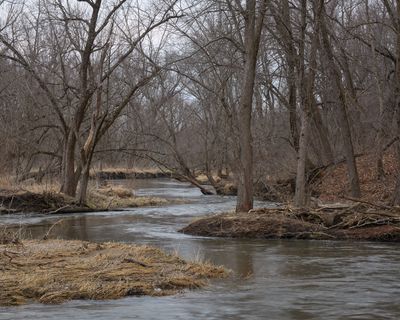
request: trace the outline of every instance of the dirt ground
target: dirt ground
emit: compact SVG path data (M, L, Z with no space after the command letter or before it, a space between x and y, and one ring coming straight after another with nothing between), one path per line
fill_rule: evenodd
M185 289L192 289L201 287L207 284L208 279L226 277L228 272L223 268L206 263L194 262L187 262L175 255L168 254L154 247L117 243L96 243L77 241L53 240L7 241L7 237L3 235L3 240L0 236L0 306L24 304L33 301L44 303L61 303L68 300L85 299L114 299L126 296L138 296L142 295L161 296L173 294Z

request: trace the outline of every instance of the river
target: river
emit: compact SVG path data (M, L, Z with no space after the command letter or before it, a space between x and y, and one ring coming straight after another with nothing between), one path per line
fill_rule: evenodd
M197 217L205 214L230 210L235 206L235 197L204 196L196 189L186 184L165 179L136 181L136 194L183 199L189 203L155 207L129 209L122 211L48 216L33 214L24 218L16 215L0 216L0 224L19 225L27 237L42 237L58 219L64 219L51 230L58 238L98 241L120 241L155 245L171 252L177 252L186 259L207 260L233 270L233 276L223 280L213 281L209 287L168 297L131 297L109 301L74 301L58 305L29 304L24 306L0 308L0 319L56 319L60 320L83 319L97 320L104 319L234 319L291 319L295 320L330 319L358 319L363 320L400 319L400 244L361 242L241 240L194 237L177 233L178 229ZM273 205L257 201L256 206Z

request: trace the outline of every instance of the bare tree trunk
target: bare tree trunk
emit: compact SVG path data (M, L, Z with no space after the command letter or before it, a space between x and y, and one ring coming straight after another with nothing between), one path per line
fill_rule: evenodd
M81 175L80 182L79 193L78 197L78 201L80 205L83 205L87 203L87 195L88 185L90 177L90 165L86 165Z
M287 103L289 114L289 122L290 132L293 142L293 146L296 152L298 152L299 146L299 131L297 123L297 86L296 67L298 62L298 58L293 39L293 35L289 4L289 0L284 0L276 5L280 6L276 9L272 6L273 15L276 22L280 39L283 43L284 47L284 51L287 68L288 103Z
M71 197L75 197L76 193L77 185L78 182L76 178L75 165L75 153L76 139L74 133L70 132L67 139L64 149L63 154L63 161L62 166L63 170L62 175L61 192Z
M385 111L384 110L384 102L382 89L380 81L376 73L376 81L378 93L379 109L379 119L378 130L376 140L377 151L376 152L376 168L377 178L381 180L385 177L384 164L383 166L384 141L385 135L384 124L384 120L385 116L384 115ZM376 63L375 65L377 70ZM373 53L375 54L375 50Z
M327 128L324 125L320 112L317 107L316 102L314 97L313 105L312 103L313 109L311 114L312 116L313 122L315 126L322 149L320 153L321 161L322 159L323 164L326 165L334 162L334 154L329 140Z
M314 34L312 40L310 56L309 58L310 64L307 75L305 69L305 62L304 41L301 47L300 56L301 60L300 73L299 77L301 80L302 111L301 109L301 128L297 163L296 186L294 202L296 206L301 207L306 205L307 201L307 179L306 175L307 153L309 138L310 117L312 106L315 100L314 95L315 74L316 72L317 62L318 36L319 29L320 27L321 13L323 6L323 0L320 0L318 7L314 4ZM304 33L306 31L306 24L307 0L302 0L302 29ZM305 37L304 35L302 40L305 41Z
M323 46L326 54L330 71L339 100L337 111L339 123L340 123L343 143L347 165L348 173L352 196L357 198L361 196L359 180L354 152L350 126L346 108L347 106L346 96L341 77L341 74L335 62L333 52L329 38L329 34L325 22L324 17L322 17L321 30Z
M399 26L400 20L400 0L397 0L396 3L397 4L396 9L396 14L397 24L394 25L397 27L396 52L395 75L395 107L397 127L397 135L400 136L400 24ZM397 171L397 180L395 188L392 199L392 205L400 205L400 143L397 141L397 151L396 149L398 166Z
M309 137L309 111L307 105L306 101L301 114L301 127L299 145L297 161L296 185L294 202L296 206L301 207L306 205L307 200L306 193L307 193L306 188L307 184L306 177L306 165L307 153Z
M253 208L253 153L251 127L252 107L257 58L258 54L261 34L264 17L266 9L266 1L262 1L259 10L256 9L256 0L246 0L245 18L245 59L243 80L243 87L239 103L239 161L238 184L238 192L236 208L236 212L246 212Z

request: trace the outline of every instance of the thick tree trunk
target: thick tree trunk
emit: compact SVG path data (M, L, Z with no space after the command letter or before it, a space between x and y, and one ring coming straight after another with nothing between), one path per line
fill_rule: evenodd
M252 100L248 95L252 96L252 92L249 92L249 83L242 94L243 99L241 99L241 107L239 128L240 132L239 142L240 148L239 170L238 177L238 191L236 211L239 212L246 212L253 208L253 153L251 129L251 110Z
M76 176L75 165L75 150L76 142L75 135L70 132L66 141L63 152L63 158L62 169L63 167L61 186L61 192L69 196L75 197L76 193L78 180Z
M397 169L397 176L396 183L392 198L391 204L394 205L399 206L400 204L400 151L400 143L398 142L397 141L396 154L398 166ZM400 130L400 82L395 86L399 86L398 90L398 94L396 98L396 117L397 127L398 133ZM400 81L400 66L399 69L399 77L398 81Z
M321 116L320 112L317 108L315 98L312 105L313 106L312 115L313 121L317 132L321 147L320 157L324 165L334 162L334 156L332 148L328 137L328 133L327 129L324 125Z
M295 151L298 152L300 141L297 123L297 90L295 76L295 68L294 64L290 62L290 58L288 62L289 74L288 73L289 78L288 82L289 90L289 118L290 130L292 138Z
M307 153L309 137L309 117L307 108L306 107L302 110L301 119L301 128L299 144L297 163L296 186L295 192L295 196L294 201L296 206L301 207L306 205L307 200L306 193L307 193L306 188L307 184L306 177L306 165Z
M398 23L396 24L397 28L396 51L395 76L395 107L397 127L397 135L400 136L400 27L399 23L400 19L400 1L397 0L396 12L396 16ZM400 143L397 141L397 161L398 165L397 170L397 180L395 188L393 193L392 202L393 205L400 205Z
M299 144L297 164L296 185L294 202L296 206L301 207L307 205L307 153L309 140L310 118L312 107L315 101L314 92L315 76L317 65L317 52L319 41L318 34L320 27L321 12L323 8L323 0L320 0L319 4L314 4L314 31L310 51L308 72L306 72L305 66L306 56L305 58L304 42L301 46L300 57L299 79L301 80L301 100L302 104L301 117L301 130ZM302 2L302 29L304 33L302 38L305 42L307 2L304 0Z
M243 87L239 103L239 161L238 184L238 190L236 212L246 212L253 208L253 152L251 126L252 108L256 70L256 66L262 28L267 2L263 1L259 10L256 9L256 0L246 0L245 29L245 59L243 79ZM259 11L257 15L256 11Z
M271 8L277 27L279 33L280 41L282 41L284 45L284 52L287 68L286 74L287 76L288 98L289 124L291 137L293 142L293 146L296 152L298 152L299 146L299 131L297 123L297 85L296 68L298 61L297 51L294 45L289 0L284 0L277 3L277 8L271 5Z
M78 201L80 205L85 205L87 202L87 192L90 175L90 166L87 165L83 171L81 175L79 189Z

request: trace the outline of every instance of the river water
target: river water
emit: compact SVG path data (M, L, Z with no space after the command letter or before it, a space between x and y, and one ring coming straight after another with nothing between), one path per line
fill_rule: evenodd
M209 287L169 297L131 297L109 301L75 301L57 305L31 304L19 307L0 308L0 320L23 319L88 319L92 320L109 319L281 319L303 320L322 319L358 319L363 320L400 319L400 244L393 244L361 242L357 243L325 241L287 241L223 239L195 237L181 234L175 231L197 217L209 213L231 210L235 205L235 197L204 196L196 189L182 183L163 179L157 180L136 181L137 194L184 199L190 203L158 207L130 209L122 211L79 214L68 216L50 216L32 215L27 218L16 216L0 216L0 224L21 225L26 237L42 237L56 220L64 219L51 230L60 238L99 241L120 241L155 245L171 252L177 252L187 259L205 259L233 270L234 275L228 279L213 281ZM257 206L269 205L258 201Z

